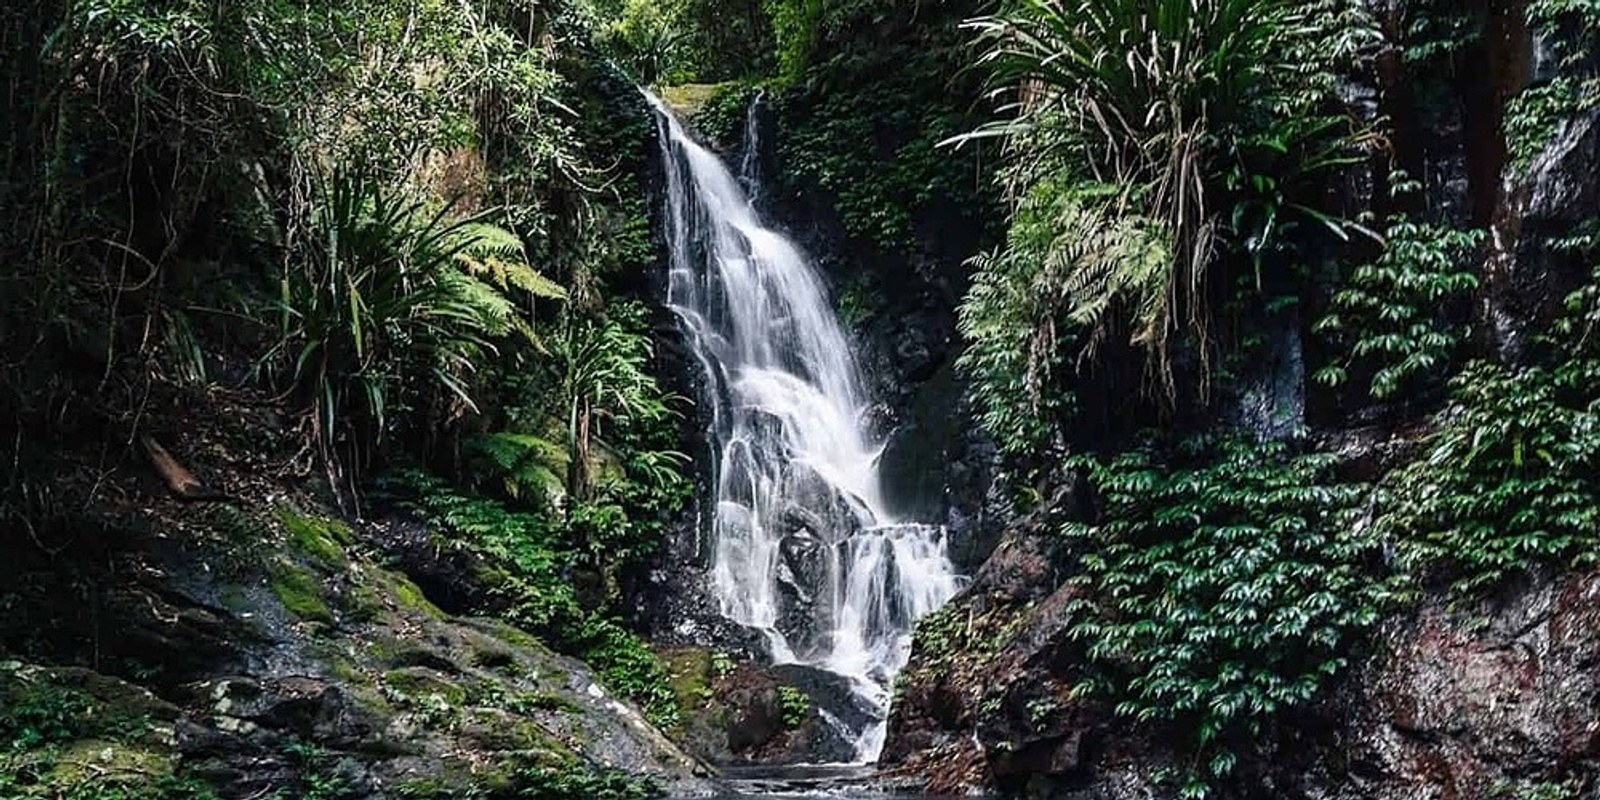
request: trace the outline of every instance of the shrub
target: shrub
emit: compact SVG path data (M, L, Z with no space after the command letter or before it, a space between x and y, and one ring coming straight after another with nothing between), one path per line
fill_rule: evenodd
M474 408L466 377L486 355L495 352L491 340L515 332L531 337L529 328L499 287L471 276L468 271L505 272L504 235L492 236L481 218L451 220L446 210L430 211L425 204L381 183L369 170L336 170L324 183L314 217L316 247L307 250L300 265L287 267L280 285L278 339L259 364L303 408L310 438L333 473L343 464L356 474L367 465L387 432L420 411L431 410L443 419L460 412L446 407Z
M1336 336L1346 354L1339 363L1328 365L1313 375L1317 381L1335 387L1348 382L1353 371L1366 377L1366 388L1372 399L1383 400L1441 379L1456 359L1467 334L1466 326L1451 318L1452 305L1458 307L1479 283L1470 266L1469 257L1486 236L1482 230L1461 231L1397 216L1387 226L1383 252L1376 260L1356 267L1347 285L1333 296L1331 313L1316 324L1315 330Z
M1551 563L1592 562L1600 534L1600 488L1593 479L1600 467L1600 363L1579 358L1550 367L1513 368L1480 362L1469 365L1453 382L1454 403L1441 414L1421 457L1385 480L1375 530L1403 544L1408 560L1420 569L1438 566L1458 595L1492 589L1512 577Z
M1180 795L1201 798L1234 772L1240 755L1258 746L1280 712L1306 704L1345 663L1351 644L1376 621L1395 593L1366 567L1376 540L1353 529L1354 509L1363 489L1336 478L1337 457L1325 453L1294 454L1285 443L1241 440L1190 441L1170 464L1157 463L1148 452L1135 451L1106 460L1078 457L1102 499L1097 523L1069 523L1062 532L1080 551L1078 574L1070 580L1084 589L1071 608L1077 619L1069 634L1086 647L1091 672L1077 691L1111 700L1118 714L1143 723L1163 725L1192 755Z
M1112 251L1085 265L1074 254L1061 257L1070 278L1066 302L1080 313L1093 308L1091 345L1125 319L1169 400L1175 396L1170 335L1185 328L1196 337L1202 367L1209 366L1209 269L1223 243L1250 253L1259 276L1261 254L1277 249L1294 217L1308 218L1343 237L1344 224L1296 199L1304 184L1344 162L1355 133L1348 121L1320 110L1332 92L1331 65L1360 46L1372 27L1345 2L1308 4L1271 0L1017 0L993 15L969 21L985 50L980 62L1008 102L1000 110L1002 119L962 140L998 136L1012 144L1011 162L1026 166L1044 163L1053 174L1023 175L1024 187L1041 179L1116 189L1112 212L1160 236L1165 262L1153 270L1142 249L1121 260ZM1056 246L1077 242L1064 236Z

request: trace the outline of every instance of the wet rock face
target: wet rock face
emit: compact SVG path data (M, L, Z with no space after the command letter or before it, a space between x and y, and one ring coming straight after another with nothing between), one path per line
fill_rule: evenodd
M1394 625L1383 639L1381 655L1355 674L1338 704L1347 710L1349 722L1340 739L1348 744L1341 760L1349 766L1344 775L1330 772L1317 777L1327 796L1388 798L1528 796L1534 788L1583 778L1592 791L1600 774L1600 631L1600 573L1589 573L1523 587L1495 606L1454 613L1435 603L1423 608L1414 619Z
M1392 620L1322 704L1295 711L1260 756L1241 765L1242 781L1226 796L1241 798L1315 798L1319 800L1416 800L1590 796L1553 791L1600 786L1600 571L1515 587L1495 604L1453 611L1443 599L1426 602L1413 616ZM1047 528L1034 516L1011 530L969 589L919 633L892 720L881 765L934 791L996 790L1032 798L1123 800L1176 796L1148 779L1174 757L1169 750L1102 704L1074 699L1069 691L1081 676L1082 652L1064 636L1071 621L1064 610L1075 589L1060 586Z
M906 408L899 411L880 460L887 499L905 518L944 526L950 537L950 557L962 574L972 574L997 546L1001 532L1013 516L1012 506L998 480L999 456L997 446L977 422L970 399L952 357L913 392Z
M127 533L101 560L116 567L93 577L101 591L80 609L59 602L76 577L37 571L1 599L0 635L7 657L0 660L0 730L14 685L35 690L50 680L99 697L96 708L131 709L103 743L87 723L57 746L71 752L93 744L94 765L114 756L162 765L139 771L155 779L176 770L215 785L224 797L260 797L281 790L296 796L314 782L337 787L343 798L456 797L538 792L542 774L576 775L596 766L649 775L664 788L692 793L713 791L708 770L665 738L634 707L612 695L581 662L555 654L532 637L499 621L451 617L404 575L377 565L329 536L282 542L255 509L272 509L276 504L260 499L243 509L154 503L155 527L172 535L144 539ZM370 527L357 533L363 546L393 542L395 558L417 572L467 581L472 563L425 564L425 548L405 546L416 531ZM41 670L4 661L67 661L84 652L96 653L95 669ZM49 619L56 639L27 641L23 634ZM65 790L70 775L51 785Z
M1064 635L1072 620L1065 610L1077 589L1059 588L1062 552L1052 528L1077 501L1068 489L1052 503L1014 525L976 575L968 589L919 627L910 662L901 678L899 699L891 710L888 737L880 764L900 774L924 777L928 791L952 794L974 788L1019 792L1032 785L1075 785L1093 773L1093 759L1104 752L1101 735L1111 718L1102 705L1072 700L1071 689L1081 677L1075 665L1082 662L1076 648Z
M1524 333L1559 315L1566 294L1589 277L1592 265L1581 253L1558 247L1559 240L1578 234L1582 226L1591 222L1600 206L1600 179L1593 167L1600 155L1600 109L1564 123L1553 140L1525 172L1509 171L1493 225L1482 295L1482 308L1491 342L1503 358L1515 362L1529 355Z
M720 650L668 647L661 653L670 666L682 721L674 736L692 755L719 766L774 765L854 761L855 751L852 730L860 730L873 721L873 712L852 692L847 678L798 663L772 667L736 660Z

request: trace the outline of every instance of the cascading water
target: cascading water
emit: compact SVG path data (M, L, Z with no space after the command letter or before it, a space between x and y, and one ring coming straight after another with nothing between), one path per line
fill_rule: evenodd
M716 484L712 581L724 615L766 633L775 661L807 664L846 676L879 720L857 734L857 759L875 759L882 745L890 681L905 664L912 622L947 601L959 588L942 527L901 522L886 508L876 464L883 445L868 435L858 366L817 272L794 244L762 222L740 180L715 155L694 141L662 101L646 93L657 112L668 188L667 207L671 257L669 299L706 374ZM744 184L754 186L753 156L744 159Z

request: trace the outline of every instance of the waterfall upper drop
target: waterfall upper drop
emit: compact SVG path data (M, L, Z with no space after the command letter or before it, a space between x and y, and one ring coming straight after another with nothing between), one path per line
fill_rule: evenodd
M775 661L804 663L846 676L880 721L857 735L857 759L874 760L882 746L889 685L906 660L912 623L952 597L959 587L942 527L901 522L886 507L877 470L882 444L867 432L867 405L855 356L830 304L822 279L796 245L762 221L740 181L716 155L696 143L662 101L646 93L657 114L667 187L666 212L671 260L668 298L705 373L715 480L713 587L725 616L766 633ZM753 187L755 158L746 157L742 182Z

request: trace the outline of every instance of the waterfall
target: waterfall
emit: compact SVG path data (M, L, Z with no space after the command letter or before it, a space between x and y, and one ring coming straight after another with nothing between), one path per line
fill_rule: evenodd
M858 363L834 312L821 276L795 244L762 221L745 188L755 184L753 142L746 142L745 175L736 178L717 156L697 143L659 99L646 93L657 114L667 186L666 216L671 259L668 298L705 373L715 488L711 580L723 614L766 635L775 661L810 665L846 676L879 720L857 736L857 759L874 760L882 746L890 683L906 661L912 623L950 598L959 587L942 527L900 521L885 504L877 468L883 442L869 432Z

